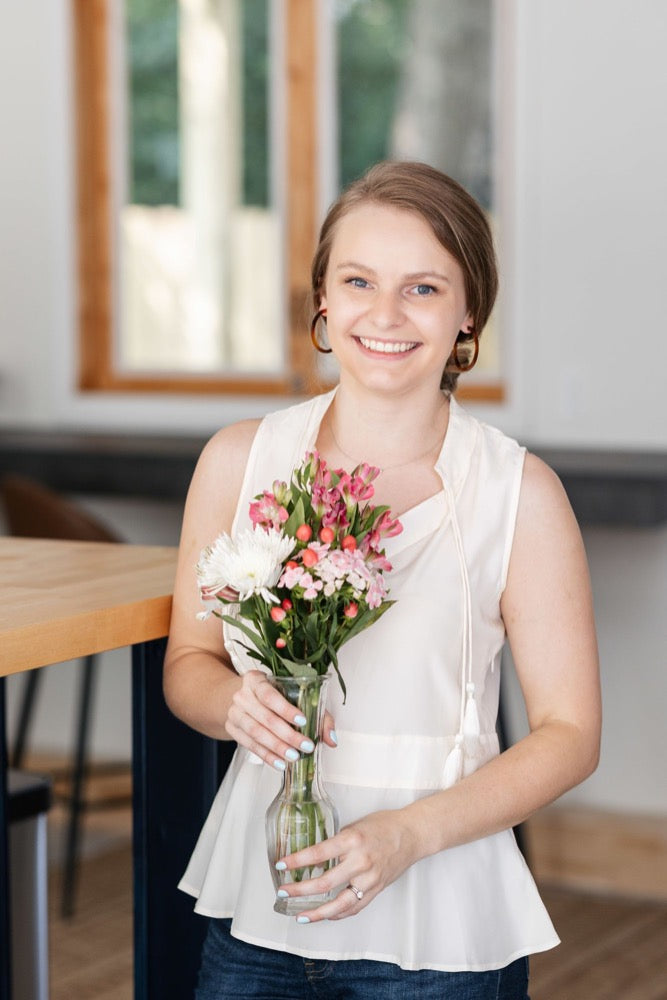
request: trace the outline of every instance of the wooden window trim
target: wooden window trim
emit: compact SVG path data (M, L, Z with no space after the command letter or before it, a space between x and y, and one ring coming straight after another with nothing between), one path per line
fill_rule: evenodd
M326 388L316 374L315 358L306 327L305 313L309 295L310 264L317 234L317 145L315 53L317 4L300 0L285 0L287 139L286 245L288 289L288 373L272 377L124 374L114 370L112 300L112 190L110 136L109 0L72 0L75 62L75 81L79 311L79 388L84 391L203 394L277 395L286 396L309 394ZM503 385L494 382L462 385L457 395L460 399L500 403L504 397Z

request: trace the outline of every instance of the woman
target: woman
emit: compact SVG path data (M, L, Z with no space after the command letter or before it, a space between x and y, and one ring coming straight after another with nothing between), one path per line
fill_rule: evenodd
M197 995L202 998L413 997L527 998L527 954L554 946L558 941L510 829L590 774L597 764L600 724L597 654L588 575L582 542L564 491L551 470L498 431L473 419L450 397L460 371L470 368L497 290L496 266L489 228L480 207L457 183L422 163L379 164L342 194L323 224L313 266L314 331L325 336L340 365L340 382L333 394L219 431L202 453L188 496L165 676L165 695L174 713L210 737L236 740L240 746L180 887L198 897L196 908L211 918ZM292 919L273 913L273 890L265 857L263 813L276 792L285 758L304 751L293 708L231 644L227 652L216 619L200 624L194 570L200 550L221 532L248 526L248 501L276 478L286 479L312 446L336 469L367 461L380 468L374 502L388 504L405 529L386 544L393 568L387 580L396 603L382 619L340 651L340 665L348 687L347 703L332 689L331 717L325 727L324 775L341 817L341 831L331 839L282 860L289 869L339 858L323 877L290 885L291 896L337 889L335 899ZM527 708L530 734L501 755L495 738L500 652L508 636ZM468 731L467 712L479 719L478 731Z

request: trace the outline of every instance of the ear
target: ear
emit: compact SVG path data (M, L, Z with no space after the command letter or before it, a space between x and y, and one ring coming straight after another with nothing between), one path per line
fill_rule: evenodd
M472 314L468 312L460 328L462 332L467 334L472 335L475 327L473 318Z
M327 310L327 305L326 296L323 292L319 297L318 310Z

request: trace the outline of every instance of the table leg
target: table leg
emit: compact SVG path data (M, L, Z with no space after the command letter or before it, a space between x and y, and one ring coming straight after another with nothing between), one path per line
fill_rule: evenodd
M7 786L7 764L8 760L5 725L6 714L5 697L5 678L0 676L0 1000L11 1000L11 944L10 897L8 848L9 830Z
M176 889L182 875L233 749L229 744L218 743L195 732L174 717L167 708L162 693L162 667L166 640L156 640L133 646L133 834L135 930L135 1000L182 1000L193 995L199 963L199 958L207 921L193 912L193 899Z

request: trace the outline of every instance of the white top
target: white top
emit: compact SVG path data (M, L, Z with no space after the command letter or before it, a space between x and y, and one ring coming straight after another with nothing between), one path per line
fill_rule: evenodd
M498 707L500 654L506 637L499 606L508 568L525 451L499 431L472 418L452 399L447 433L435 467L443 482L443 490L399 516L405 530L385 543L393 568L387 579L395 604L380 620L340 649L339 664L348 689L345 706L335 678L329 685L328 705L335 719L339 747L321 749L324 781L338 809L341 826L376 810L400 808L447 785L444 765L458 741L463 750L460 770L467 774L499 753L495 725ZM440 852L414 864L355 917L305 926L272 910L275 897L266 854L264 813L281 786L280 773L238 748L214 802L179 888L197 897L196 911L212 917L233 917L232 935L252 943L317 959L370 959L390 962L411 970L480 971L503 967L519 957L555 946L559 942L511 830ZM291 471L314 446L321 421L334 395L330 393L265 417L251 448L232 532L250 526L248 503L277 478L289 481ZM463 736L466 687L473 682L480 736ZM231 640L230 630L225 627L226 642L238 671L258 668ZM472 641L469 661L465 650L466 593L468 589Z

